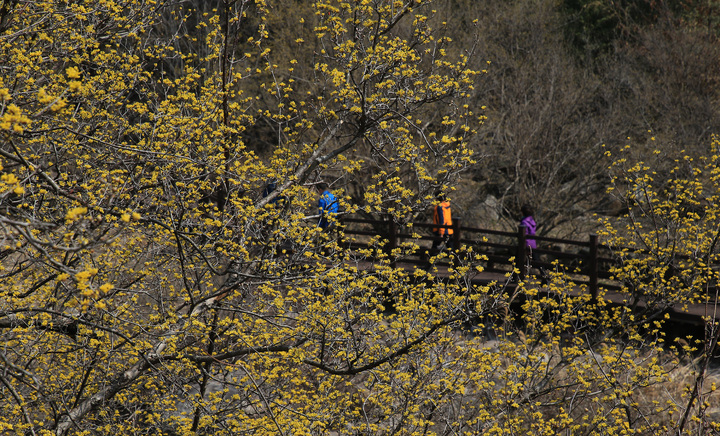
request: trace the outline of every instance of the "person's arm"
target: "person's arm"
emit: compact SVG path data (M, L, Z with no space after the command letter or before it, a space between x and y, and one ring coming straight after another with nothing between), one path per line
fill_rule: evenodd
M530 235L531 233L531 227L529 224L528 219L527 217L523 217L520 222L520 225L525 228L525 235Z
M444 208L442 204L437 206L437 210L439 218L439 224L442 225L447 225ZM439 228L439 233L444 236L448 236L448 229L446 228Z
M327 202L325 194L323 193L318 201L319 213L322 217L327 207Z

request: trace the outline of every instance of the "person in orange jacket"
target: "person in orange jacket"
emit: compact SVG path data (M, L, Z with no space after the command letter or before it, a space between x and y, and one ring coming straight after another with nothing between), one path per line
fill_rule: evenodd
M440 203L433 208L433 224L438 225L443 225L452 226L452 218L450 202L445 197L443 194L438 194L437 199ZM445 247L453 248L453 240L451 236L453 232L453 228L436 227L432 229L435 236L432 248L432 253L436 253Z

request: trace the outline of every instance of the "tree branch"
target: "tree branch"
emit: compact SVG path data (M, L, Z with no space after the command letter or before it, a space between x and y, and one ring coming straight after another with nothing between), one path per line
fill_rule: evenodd
M436 324L423 334L414 340L406 344L394 352L389 354L382 358L357 368L350 368L343 370L334 369L321 362L317 362L305 359L303 362L309 365L317 368L334 375L355 375L373 369L398 357L407 353L415 346L421 343L436 331L442 327L463 319L465 315L459 314L451 318L445 320Z

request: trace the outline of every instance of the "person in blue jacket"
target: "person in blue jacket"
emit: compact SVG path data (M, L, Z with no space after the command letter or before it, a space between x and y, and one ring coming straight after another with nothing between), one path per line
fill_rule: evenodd
M320 195L318 202L318 206L320 218L319 217L318 227L325 229L330 227L335 223L330 218L337 215L339 208L338 201L334 195L330 192L326 183L321 182L316 185L316 187Z

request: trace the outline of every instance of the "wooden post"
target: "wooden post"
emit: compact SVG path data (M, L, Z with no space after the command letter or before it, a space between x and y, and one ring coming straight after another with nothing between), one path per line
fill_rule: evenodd
M589 255L588 264L589 288L593 301L596 301L598 296L598 236L592 233L589 237Z
M518 228L517 239L518 237L518 243L516 253L515 267L519 272L519 280L525 280L525 260L527 251L526 242L526 227L521 224Z
M388 256L390 257L390 263L391 267L396 268L396 260L392 254L392 252L397 246L397 226L392 216L388 215L388 240L386 248Z
M460 233L461 223L461 218L453 218L452 222L453 236L452 234L453 239L453 243L454 251L459 251L460 247L461 231Z

